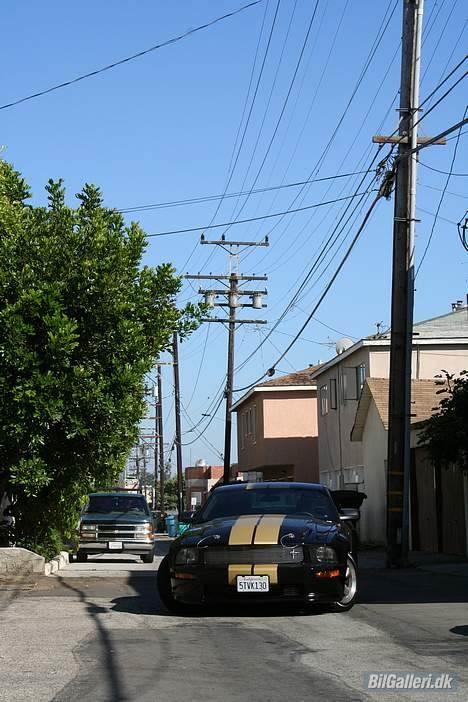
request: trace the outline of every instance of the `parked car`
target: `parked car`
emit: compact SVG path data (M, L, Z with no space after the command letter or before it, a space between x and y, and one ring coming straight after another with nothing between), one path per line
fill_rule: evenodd
M155 542L153 516L143 495L136 493L114 492L97 492L89 495L87 504L80 516L79 533L79 548L77 552L77 561L82 562L86 561L88 556L103 553L118 553L139 555L144 563L152 563L154 559Z
M182 613L191 605L203 605L216 602L295 602L326 605L336 611L349 610L354 603L357 591L357 572L345 526L349 518L345 515L340 516L327 488L319 484L276 482L246 483L238 482L214 488L206 503L193 517L189 528L174 541L167 556L162 561L158 571L158 583L161 599L168 609Z

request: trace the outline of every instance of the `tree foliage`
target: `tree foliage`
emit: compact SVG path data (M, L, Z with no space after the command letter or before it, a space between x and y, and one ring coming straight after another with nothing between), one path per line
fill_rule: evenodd
M426 445L433 461L438 465L452 463L456 464L465 469L468 464L468 371L462 371L458 377L451 374L446 373L445 387L440 392L446 396L441 400L439 411L430 418L425 426L420 438L420 443Z
M149 371L156 357L168 345L171 333L177 327L183 335L196 326L197 310L190 306L179 312L173 302L181 284L169 263L153 268L140 265L146 244L144 233L136 223L126 227L121 213L103 207L100 189L85 184L75 208L67 206L62 182L48 181L48 207L36 207L26 204L30 194L24 179L8 164L0 161L0 495L5 492L14 498L18 538L26 543L45 541L52 529L65 534L75 527L77 509L84 495L91 489L114 482L138 433L138 424L144 412L144 374Z

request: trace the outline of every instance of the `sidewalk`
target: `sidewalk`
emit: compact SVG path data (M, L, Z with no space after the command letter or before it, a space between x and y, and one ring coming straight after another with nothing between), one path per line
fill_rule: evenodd
M409 554L410 567L426 572L444 575L452 575L460 577L468 577L468 561L460 556L451 555L439 553L426 553L414 551ZM386 565L386 554L384 549L377 548L375 549L364 549L359 554L359 567L362 569L385 569Z

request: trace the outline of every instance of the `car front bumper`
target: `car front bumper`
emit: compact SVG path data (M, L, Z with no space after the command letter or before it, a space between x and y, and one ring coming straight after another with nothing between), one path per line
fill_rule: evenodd
M79 551L88 555L104 553L109 554L118 554L124 553L134 555L144 555L150 553L154 550L155 546L154 542L131 540L133 541L122 541L122 548L120 549L109 547L109 544L115 543L111 541L107 542L102 540L98 541L91 541L88 540L79 542Z
M236 584L229 581L228 567L179 567L171 568L171 583L174 599L185 604L212 604L224 602L242 603L257 602L292 602L326 604L334 603L342 599L345 579L345 566L317 567L305 564L278 565L277 576L270 578L270 588L268 592L256 593L238 593ZM337 569L340 571L340 576L331 578L321 577L317 574ZM261 566L254 574L261 575Z

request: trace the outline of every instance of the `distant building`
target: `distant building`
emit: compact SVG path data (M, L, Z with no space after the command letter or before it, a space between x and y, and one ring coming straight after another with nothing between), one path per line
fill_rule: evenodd
M315 482L319 479L318 462L317 393L316 382L312 376L320 366L311 366L306 369L288 374L255 386L250 391L234 404L233 409L237 414L238 473L254 480L286 480Z
M203 460L199 460L195 465L185 468L185 475L186 509L188 510L197 508L205 502L207 496L211 489L223 476L223 466L210 466Z

